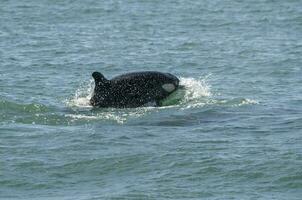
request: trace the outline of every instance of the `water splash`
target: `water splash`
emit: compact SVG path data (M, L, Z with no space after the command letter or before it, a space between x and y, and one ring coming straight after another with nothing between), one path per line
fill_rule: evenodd
M71 98L66 101L67 106L71 107L76 113L64 115L73 120L103 120L114 121L120 124L122 124L128 120L135 119L146 115L151 112L157 112L164 109L177 108L183 110L194 108L200 108L209 105L213 105L235 107L250 104L258 104L258 102L254 100L242 98L236 98L228 100L222 99L214 99L212 94L210 85L208 82L210 75L198 78L180 77L180 82L181 88L172 94L161 102L162 106L160 107L152 107L154 106L122 109L110 108L105 108L93 109L89 102L93 92L94 85L94 81L90 80L82 84Z
M232 99L228 99L212 100L212 104L220 105L224 106L233 107L238 107L246 105L259 104L259 101L251 99L245 98L234 98Z
M180 78L180 84L185 86L186 90L185 99L185 101L190 101L199 99L204 97L208 97L212 95L210 91L210 86L207 82L207 80L209 76L208 76L204 78L199 77L201 78L197 79L191 78Z
M207 104L209 100L212 96L212 94L210 90L210 84L209 86L207 79L208 81L209 76L205 76L207 77L201 77L196 79L194 78L189 78L181 77L180 80L180 85L183 87L178 90L163 101L163 105L165 106L169 106L173 105L176 106L180 106L182 110L183 109L203 106Z
M90 82L86 82L80 85L80 86L76 91L74 95L74 96L69 99L66 99L65 103L70 107L83 108L92 108L92 107L89 102L90 99L92 95L94 87L94 82L92 79L88 81Z
M211 96L210 87L205 80L209 77L204 78L200 78L198 79L181 77L180 79L180 83L184 88L185 89L181 89L173 94L165 100L164 100L163 104L164 106L168 106L182 104L190 104L190 102L196 101L200 101L202 98ZM66 100L65 102L69 107L86 108L92 108L92 107L89 103L89 101L92 95L94 86L94 82L92 79L88 82L84 83L76 90L75 94L71 98Z
M122 109L106 108L102 109L98 109L97 112L91 111L92 107L89 103L89 101L92 95L94 87L94 82L92 79L80 85L73 96L65 101L66 105L76 111L81 111L83 110L87 112L83 112L72 114L68 114L65 116L74 120L112 120L117 122L121 124L130 119L134 119L142 116L147 115L148 112L152 112L175 107L185 107L191 105L197 106L204 97L211 97L210 87L206 82L206 78L193 79L195 78L188 78L180 77L180 84L184 87L173 94L162 102L163 107L155 107L151 106L136 108Z

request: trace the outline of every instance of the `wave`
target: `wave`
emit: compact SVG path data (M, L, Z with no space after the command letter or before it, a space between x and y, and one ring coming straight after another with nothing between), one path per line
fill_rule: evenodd
M4 100L0 100L0 110L3 111L12 111L24 113L38 113L45 112L49 111L49 108L47 106L40 104L35 103L27 104L22 104L10 101Z
M71 118L74 120L107 120L116 122L122 124L128 121L134 120L143 116L147 116L152 113L160 112L165 109L169 113L171 109L182 110L197 108L201 108L208 105L212 105L232 107L236 107L251 104L258 104L259 102L249 99L242 98L226 99L215 99L208 81L211 75L203 77L196 78L184 77L180 77L180 82L181 88L172 94L167 98L161 101L161 107L155 107L149 106L145 107L120 109L121 108L100 108L94 109L89 103L89 99L91 98L94 86L94 81L90 80L79 87L71 98L66 100L65 103L71 108L76 111L88 111L90 112L66 114L66 117Z
M76 91L74 95L70 98L65 100L66 105L70 107L87 108L92 108L92 107L89 103L89 101L92 95L94 87L94 82L92 79L88 82L86 82L80 85L80 86Z
M191 102L202 100L203 97L207 97L211 96L210 88L206 81L206 78L201 78L197 79L180 77L180 83L183 87L183 89L178 89L175 93L171 94L168 98L162 101L163 107L168 106L182 104L187 104ZM83 84L77 89L75 93L70 99L66 99L65 103L70 107L76 108L93 108L89 103L90 98L91 98L94 86L94 82L95 81L91 80Z
M135 121L138 119L143 120L147 118L152 120L154 116L165 117L173 116L180 111L189 110L181 114L186 115L194 111L189 109L197 109L202 112L204 111L203 107L211 106L212 107L237 107L253 104L258 104L259 102L255 100L243 98L223 99L217 99L211 90L211 87L208 80L210 76L195 78L180 77L180 82L181 88L172 94L167 98L161 101L162 107L154 107L150 106L146 107L119 109L121 108L93 108L89 103L94 87L94 80L89 80L81 84L72 96L64 101L64 102L67 107L61 109L61 107L56 108L37 103L27 104L22 104L4 100L0 100L0 122L13 122L25 124L31 124L58 125L66 124L70 125L75 124L81 124L95 121L97 122L101 121L111 123L111 122L121 124L128 122Z

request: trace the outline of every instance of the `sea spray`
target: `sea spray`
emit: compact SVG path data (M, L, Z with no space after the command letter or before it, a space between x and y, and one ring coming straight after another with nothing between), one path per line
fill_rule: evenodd
M211 96L210 87L207 83L205 78L198 78L200 79L180 77L180 89L161 102L163 106L176 106L180 105L189 104L193 102L196 103L205 100L202 98ZM75 93L71 98L66 100L66 104L70 107L87 108L91 108L89 101L92 95L94 86L94 82L91 78L91 80L80 85L80 86Z
M161 102L163 106L159 107L150 106L135 108L127 108L123 109L113 108L101 108L95 109L88 103L92 95L94 86L94 82L92 79L81 84L79 88L75 92L73 96L65 101L66 105L74 110L77 113L69 114L65 116L74 120L79 120L83 119L90 120L104 120L115 121L121 124L130 119L141 117L146 115L150 112L156 112L160 110L172 108L187 108L196 106L201 104L207 98L211 96L210 88L205 79L201 78L197 79L180 77L180 82L181 88L167 98Z

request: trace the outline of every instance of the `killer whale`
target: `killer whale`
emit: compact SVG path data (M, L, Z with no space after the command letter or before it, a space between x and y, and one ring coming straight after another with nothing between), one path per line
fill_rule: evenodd
M90 100L90 104L95 107L104 107L127 108L140 107L150 103L160 107L160 101L167 97L176 90L178 89L179 85L179 79L175 76L169 73L165 73L153 71L143 71L141 72L135 72L123 74L115 77L110 80L106 79L102 73L98 72L93 72L92 77L94 78L95 84L94 90L92 96Z

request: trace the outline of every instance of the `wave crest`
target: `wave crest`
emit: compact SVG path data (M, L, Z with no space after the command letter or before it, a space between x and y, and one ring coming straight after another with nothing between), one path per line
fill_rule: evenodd
M181 87L175 92L161 102L162 106L160 107L145 107L121 109L113 108L105 108L93 109L89 102L93 92L94 86L94 81L90 80L84 83L77 89L75 93L70 99L66 100L66 104L77 112L70 114L64 116L74 119L72 120L80 120L84 119L89 120L105 120L114 121L121 124L129 120L138 118L146 115L151 112L158 112L164 109L175 109L175 108L183 110L194 108L200 108L208 105L212 105L232 107L236 107L251 104L258 104L258 102L254 100L242 98L236 98L227 100L225 99L214 99L212 94L210 84L208 83L209 75L204 77L196 78L180 77L180 83Z

